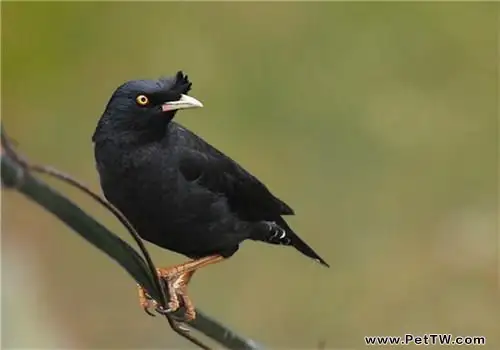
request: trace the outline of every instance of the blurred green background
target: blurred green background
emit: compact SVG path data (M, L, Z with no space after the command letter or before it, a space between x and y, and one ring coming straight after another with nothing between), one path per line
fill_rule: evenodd
M191 94L206 104L203 109L178 113L177 120L244 165L297 211L289 222L333 267L327 270L290 249L247 242L230 261L205 269L191 283L191 294L197 306L236 330L273 348L314 348L323 340L328 348L363 348L363 335L394 335L429 332L488 336L488 347L499 349L500 339L497 181L498 19L499 5L495 3L349 3L2 3L2 120L8 132L31 159L54 166L73 175L100 192L90 137L112 91L124 81L186 71L194 83ZM137 303L135 285L124 271L39 207L14 192L2 191L2 345L6 348L186 348L190 345L169 330L165 321L145 316ZM48 180L128 241L126 232L108 213L72 188ZM184 257L150 246L157 266L182 262Z

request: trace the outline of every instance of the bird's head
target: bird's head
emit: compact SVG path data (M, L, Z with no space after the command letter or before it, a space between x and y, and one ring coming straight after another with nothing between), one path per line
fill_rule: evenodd
M192 85L187 76L180 70L174 77L163 77L157 80L135 80L127 82L118 87L112 95L100 120L93 137L94 142L100 136L109 136L113 134L136 132L164 132L166 126L172 119L177 111L183 109L203 107L202 103L196 99L187 95Z

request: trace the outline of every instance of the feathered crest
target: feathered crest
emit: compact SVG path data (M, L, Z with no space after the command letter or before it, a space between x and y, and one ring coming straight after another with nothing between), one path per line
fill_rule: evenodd
M170 90L174 91L179 94L186 94L191 88L192 84L189 80L187 75L185 75L182 71L178 71L174 77L160 77L159 81L163 83L165 87L166 87Z

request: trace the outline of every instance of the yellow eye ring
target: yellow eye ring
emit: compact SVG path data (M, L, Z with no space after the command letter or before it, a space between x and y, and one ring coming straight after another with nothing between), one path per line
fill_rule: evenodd
M146 106L149 102L149 100L147 96L143 95L138 95L136 98L137 105L138 104L142 106Z

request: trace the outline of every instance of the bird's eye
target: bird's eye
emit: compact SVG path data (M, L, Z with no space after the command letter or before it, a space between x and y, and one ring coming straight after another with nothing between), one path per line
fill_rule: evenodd
M147 96L143 95L139 95L136 97L136 101L138 105L142 106L146 106L149 102L149 100Z

